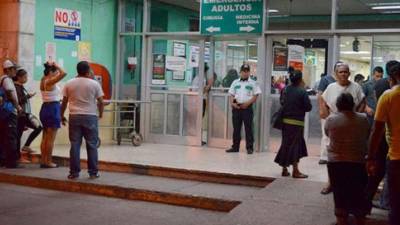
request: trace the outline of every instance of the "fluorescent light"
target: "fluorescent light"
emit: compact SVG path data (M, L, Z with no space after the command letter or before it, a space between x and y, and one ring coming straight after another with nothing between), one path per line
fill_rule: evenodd
M359 55L366 54L370 54L370 52L368 51L361 51L357 52L351 51L341 51L340 54L347 55Z
M386 6L375 6L371 8L375 10L379 10L394 9L400 9L400 5L388 5Z
M271 13L277 13L280 11L276 9L269 9L268 12Z

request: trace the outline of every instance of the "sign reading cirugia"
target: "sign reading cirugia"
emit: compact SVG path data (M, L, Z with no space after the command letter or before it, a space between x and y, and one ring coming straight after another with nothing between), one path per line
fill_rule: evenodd
M201 0L201 18L200 29L202 34L214 35L223 34L261 34L262 30L263 14L263 0Z

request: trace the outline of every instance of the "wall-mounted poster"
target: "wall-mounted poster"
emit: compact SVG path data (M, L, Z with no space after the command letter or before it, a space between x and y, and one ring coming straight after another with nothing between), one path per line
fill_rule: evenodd
M186 57L186 43L177 42L173 42L173 56L184 57Z
M285 47L274 47L273 50L273 71L287 71L288 65L288 49Z
M172 70L172 79L175 80L183 80L185 79L186 61L186 43L178 42L173 42L173 57L167 57L167 69ZM178 68L173 69L169 68L169 65L177 66Z
M288 60L289 66L291 66L296 70L298 70L303 71L304 63L305 49L303 46L297 45L288 45Z
M199 46L190 46L189 58L190 62L189 60L189 66L193 68L195 68L199 67L200 53L199 54L200 48Z
M166 68L165 65L166 59L164 54L153 54L153 63L152 80L152 84L155 84L162 85L166 84L165 77L165 72Z
M85 42L81 41L79 42L78 43L78 53L77 51L78 56L78 60L81 61L86 61L90 62L91 60L91 43L89 42Z
M56 60L56 44L53 42L46 42L45 49L45 61L48 62L55 62Z
M82 21L81 12L74 10L73 10L57 8L55 9L54 18L54 38L57 39L71 40L76 41L80 41L81 39L81 27Z

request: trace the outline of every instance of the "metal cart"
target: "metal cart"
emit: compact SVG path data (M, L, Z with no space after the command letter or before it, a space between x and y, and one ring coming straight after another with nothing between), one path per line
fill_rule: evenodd
M114 129L116 133L115 135L118 145L120 145L122 141L130 141L133 146L140 146L143 140L143 136L136 131L136 116L137 110L140 104L149 103L151 102L147 101L127 100L104 100L105 104L112 105L112 109L105 109L103 113L114 113L114 124L110 126L98 126L101 128L109 128ZM100 137L98 145L99 147L101 143Z

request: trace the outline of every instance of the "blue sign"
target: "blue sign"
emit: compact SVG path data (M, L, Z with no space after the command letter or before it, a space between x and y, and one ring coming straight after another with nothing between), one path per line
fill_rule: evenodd
M58 26L54 26L54 38L57 39L72 40L76 41L80 41L81 31L80 29L74 28L70 28Z

